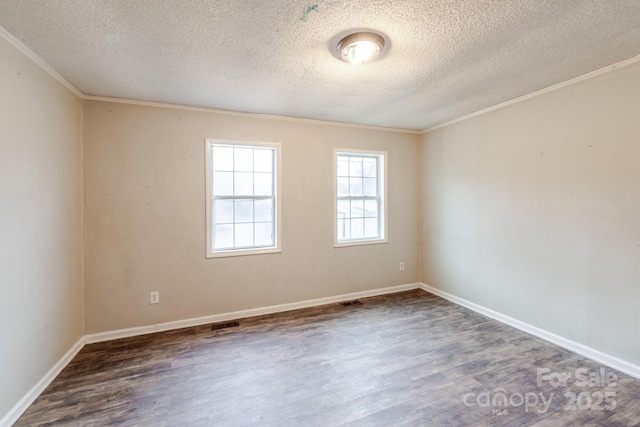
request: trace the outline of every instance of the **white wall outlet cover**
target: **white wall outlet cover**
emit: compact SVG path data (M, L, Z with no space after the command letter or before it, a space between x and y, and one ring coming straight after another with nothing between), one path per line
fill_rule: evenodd
M155 291L151 291L153 292L150 292L150 298L149 303L152 304L158 304L159 302L159 292Z

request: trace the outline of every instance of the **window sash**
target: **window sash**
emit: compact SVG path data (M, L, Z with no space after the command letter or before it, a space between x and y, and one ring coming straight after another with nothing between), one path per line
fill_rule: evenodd
M374 201L376 204L376 216L367 216L365 211L361 216L352 216L352 214L346 215L339 211L337 211L337 230L336 230L338 242L372 241L381 239L381 228L382 224L381 217L381 197L342 197L337 198L338 202L343 201L349 201L350 203L353 201ZM362 221L362 236L353 237L353 220L358 221ZM376 232L374 235L367 236L367 221L374 220L375 218L376 224L375 228ZM348 238L346 235L346 221L350 222L349 230L350 230Z
M385 223L386 209L384 198L386 184L384 167L385 153L359 152L346 152L336 149L335 158L336 165L335 176L335 234L336 244L346 244L362 242L385 242ZM376 209L375 216L367 216L364 204L368 201L375 202ZM375 196L368 193L365 183L367 179L375 179ZM353 216L353 201L363 203L361 215ZM340 205L349 201L348 212L340 211ZM367 223L371 226L371 220L375 220L375 237L371 232L372 228L367 228ZM356 186L355 192L351 184ZM358 228L353 229L354 223ZM369 163L368 170L365 163ZM345 190L345 180L347 186Z
M278 181L279 169L279 144L246 143L247 144L213 140L206 140L208 177L207 188L208 197L207 210L207 257L241 255L255 253L279 252L278 220L279 216ZM237 210L239 201L248 201L252 205L245 218L239 220ZM251 176L251 185L247 185L246 175L242 189L237 188L237 174L246 174ZM257 217L260 208L255 203L262 201L270 201L267 212L264 202L262 208L261 217ZM270 180L258 189L256 184L261 176ZM223 177L227 180L222 191L216 180ZM219 202L231 201L230 206L220 207ZM217 155L224 156L222 163ZM230 150L219 150L216 154L216 150L221 148ZM237 154L242 154L242 158L237 158ZM218 209L227 211L221 213Z
M211 250L215 252L239 250L273 248L277 245L276 236L276 198L273 196L212 196L212 211L211 215L212 237L212 245ZM218 222L216 216L215 202L224 200L239 201L250 201L254 202L252 216L252 221L241 222L235 220L235 204L233 204L232 221L226 222ZM216 242L215 228L222 225L228 225L233 226L233 234L232 239L234 243L232 246L225 246L215 247ZM236 244L236 224L252 224L254 229L253 232L253 245L240 245ZM256 221L255 214L255 201L260 201L263 200L271 200L271 219L268 221ZM256 235L255 224L270 224L271 242L267 244L256 244Z

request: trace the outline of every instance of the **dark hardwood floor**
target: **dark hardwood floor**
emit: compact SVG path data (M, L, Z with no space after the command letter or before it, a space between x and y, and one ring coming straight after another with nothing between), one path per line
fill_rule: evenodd
M640 381L425 292L419 290L359 300L361 304L336 304L239 320L239 326L212 331L210 325L87 345L51 384L17 422L17 426L61 425L84 426L405 426L627 426L640 425Z

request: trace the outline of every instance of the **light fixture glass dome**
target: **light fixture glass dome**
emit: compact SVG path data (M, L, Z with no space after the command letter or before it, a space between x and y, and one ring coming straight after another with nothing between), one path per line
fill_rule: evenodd
M383 49L385 44L384 38L376 33L368 32L356 32L345 37L338 43L337 48L341 59L352 64L358 65L366 62L370 62L374 60L379 56Z

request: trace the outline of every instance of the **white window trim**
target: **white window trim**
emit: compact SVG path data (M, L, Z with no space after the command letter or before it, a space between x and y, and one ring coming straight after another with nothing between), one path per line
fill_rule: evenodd
M333 157L333 224L334 247L344 247L383 244L388 243L388 153L385 151L379 151L343 148L334 148ZM383 238L379 239L367 239L347 241L338 241L337 197L337 158L339 153L367 154L372 155L381 155L384 159L382 168L383 172L383 182L384 180L382 199L383 209L381 209L381 213L383 224Z
M206 202L206 258L215 258L267 254L282 253L281 240L281 171L282 167L281 156L281 143L276 143L227 140L207 138L204 145L206 168L205 192ZM211 146L217 144L223 144L239 146L275 148L275 197L276 201L275 224L275 246L267 248L245 249L217 251L213 251L212 246L212 194L211 190L212 180Z

